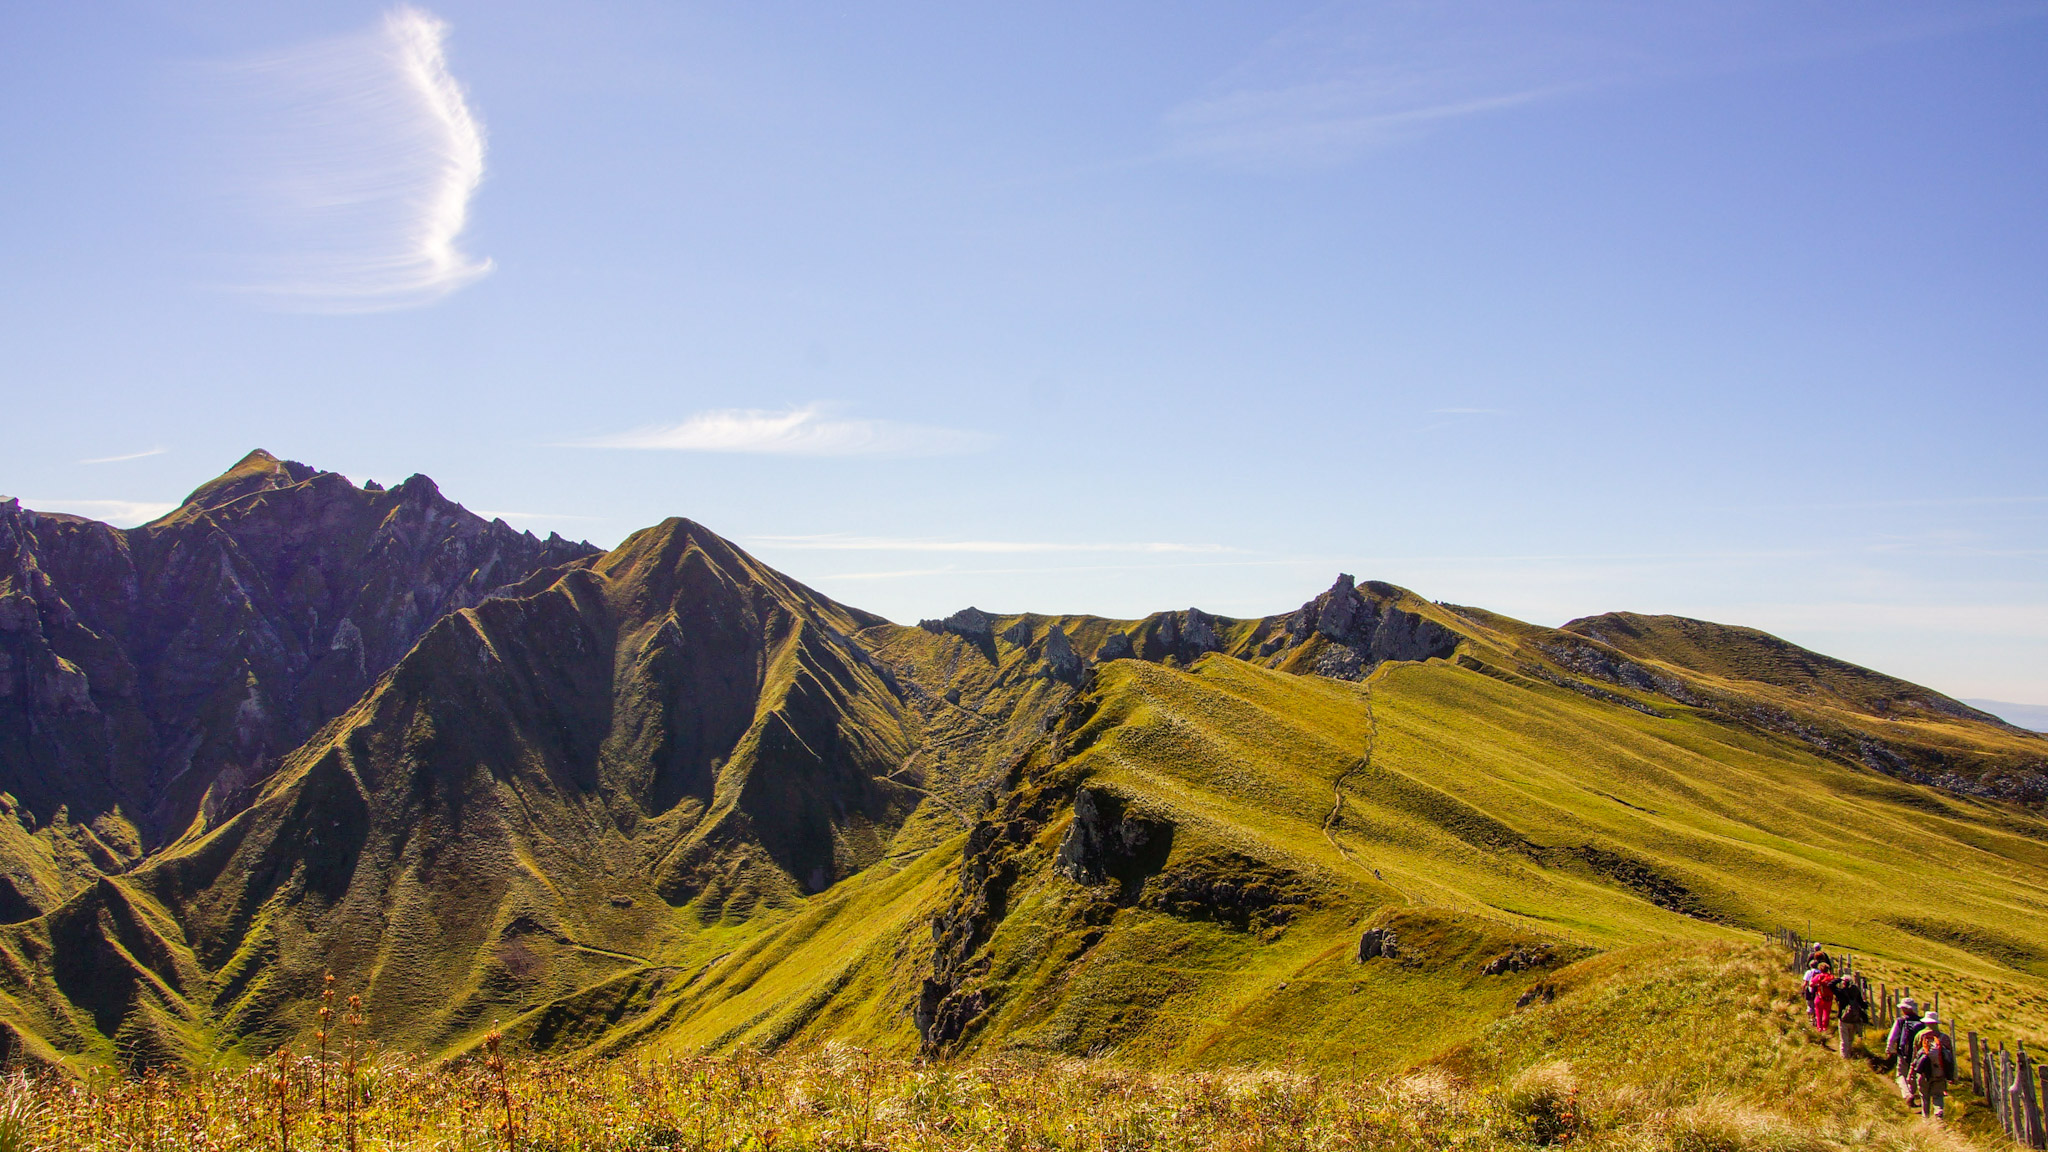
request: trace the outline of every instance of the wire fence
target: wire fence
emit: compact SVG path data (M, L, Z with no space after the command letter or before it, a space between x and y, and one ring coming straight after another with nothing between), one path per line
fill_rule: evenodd
M2048 1101L2048 1064L2037 1063L2017 1040L2011 1052L2002 1040L1994 1050L1988 1036L1982 1038L1976 1030L1963 1031L1959 1022L1944 1016L1939 1025L1959 1058L1968 1053L1968 1076L1958 1075L1957 1084L1967 1081L2007 1134L2020 1147L2048 1150L2048 1122L2044 1122L2043 1104ZM1892 989L1855 971L1853 954L1828 954L1836 981L1851 980L1862 990L1874 1023L1887 1026L1898 1017L1901 1004L1913 996L1907 988ZM1818 944L1793 928L1766 938L1784 949L1789 971L1803 974ZM1939 1014L1941 995L1937 988L1925 1006ZM1956 1040L1960 1033L1967 1042Z

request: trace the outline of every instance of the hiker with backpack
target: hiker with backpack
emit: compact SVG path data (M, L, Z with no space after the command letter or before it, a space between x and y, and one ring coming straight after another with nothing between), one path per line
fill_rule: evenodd
M1886 1041L1885 1057L1893 1062L1893 1069L1902 1097L1911 1105L1916 1103L1912 1071L1914 1042L1923 1026L1919 1004L1908 996L1899 1003L1897 1017L1892 1025Z
M1814 968L1810 969L1806 977L1806 988L1810 1017L1817 1031L1825 1037L1829 1029L1829 1023L1834 1001L1833 985L1834 981L1829 964L1825 961L1817 961Z
M1855 1045L1860 1041L1862 1029L1868 1022L1867 999L1861 984L1852 978L1841 978L1834 983L1834 991L1840 1054L1845 1060L1853 1058Z
M1953 1042L1942 1029L1938 1013L1929 1011L1915 1039L1912 1062L1913 1078L1923 1115L1941 1119L1945 1117L1945 1095L1947 1084L1956 1077L1956 1060Z

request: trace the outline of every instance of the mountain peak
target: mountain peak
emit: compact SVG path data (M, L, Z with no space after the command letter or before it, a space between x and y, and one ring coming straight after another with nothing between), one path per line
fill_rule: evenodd
M423 473L414 473L392 490L404 498L426 501L441 498L441 493L436 482Z
M296 461L283 460L266 450L258 448L248 453L221 475L195 489L185 497L182 503L209 509L216 508L250 493L273 488L287 487L316 475L317 470Z

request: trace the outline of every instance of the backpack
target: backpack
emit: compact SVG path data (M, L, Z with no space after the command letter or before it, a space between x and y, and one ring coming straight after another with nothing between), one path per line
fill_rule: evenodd
M1907 1018L1899 1022L1897 1034L1898 1038L1896 1051L1901 1072L1910 1071L1918 1035L1926 1026L1917 1019Z
M1954 1079L1956 1070L1953 1046L1947 1035L1937 1027L1927 1026L1921 1029L1915 1041L1915 1046L1919 1054L1913 1065L1913 1071L1923 1075L1935 1075L1945 1079Z

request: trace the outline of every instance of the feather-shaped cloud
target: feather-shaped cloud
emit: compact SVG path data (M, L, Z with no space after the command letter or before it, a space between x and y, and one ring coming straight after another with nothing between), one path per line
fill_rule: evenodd
M222 169L255 234L247 238L247 289L283 307L316 312L376 311L431 303L487 274L492 263L467 254L460 245L471 203L485 173L485 131L447 65L447 23L415 7L399 7L368 32L309 45L217 71L227 157Z

